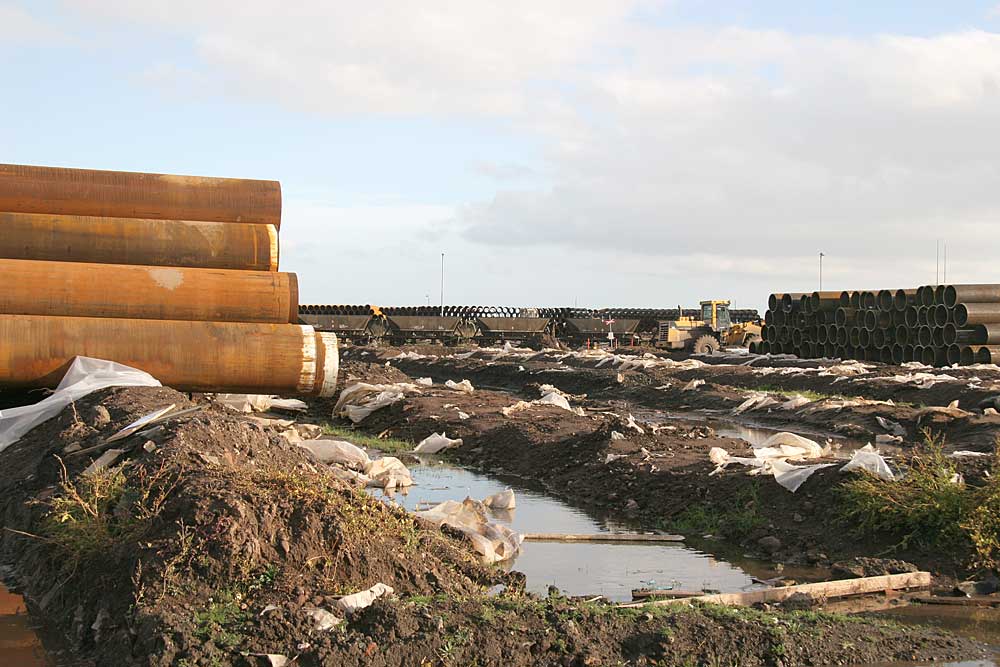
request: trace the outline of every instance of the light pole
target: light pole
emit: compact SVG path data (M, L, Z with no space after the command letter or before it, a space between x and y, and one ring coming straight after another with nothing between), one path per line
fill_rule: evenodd
M443 297L444 287L444 274L445 254L443 251L441 254L441 265L440 288L440 316L444 317L444 310L443 305L444 301Z
M819 254L819 291L823 291L823 258L825 255L822 251Z

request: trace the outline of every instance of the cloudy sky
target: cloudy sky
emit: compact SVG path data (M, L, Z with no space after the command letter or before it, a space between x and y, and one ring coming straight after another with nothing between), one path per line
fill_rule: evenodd
M769 292L817 289L820 251L826 289L911 286L935 280L935 242L947 242L949 282L1000 282L1000 51L1000 5L991 1L595 0L292 1L0 0L0 162L276 179L283 185L282 269L299 273L303 302L407 304L438 302L440 254L446 252L446 302L519 305L665 306L713 297L760 308Z

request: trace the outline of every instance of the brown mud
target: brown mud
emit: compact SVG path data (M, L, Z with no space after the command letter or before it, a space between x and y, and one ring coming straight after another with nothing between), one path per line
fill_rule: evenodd
M341 481L303 449L289 443L275 430L198 399L203 410L172 422L148 438L122 440L123 458L102 473L81 474L105 449L104 440L126 424L165 405L192 406L191 398L167 388L123 388L95 391L0 453L0 515L3 519L0 554L34 616L63 637L77 665L270 665L269 654L288 657L296 665L505 665L708 664L785 665L972 658L984 655L984 646L937 630L806 612L697 607L619 609L609 604L523 594L523 577L481 565L468 543L452 532L437 530ZM697 424L609 444L610 430L624 428L617 416L597 413L581 417L548 406L505 419L498 410L514 401L508 393L481 390L469 395L437 388L371 415L363 428L416 440L440 429L468 439L454 455L460 462L537 479L558 495L622 512L640 521L667 520L683 503L711 497L713 502L745 504L746 477L727 475L706 481L705 445L714 436ZM316 609L336 612L337 599L377 583L387 583L395 592L330 630L317 627ZM396 381L404 377L400 371L346 356L343 380ZM811 491L816 501L809 522L821 519L822 482ZM766 484L759 484L760 505L781 502ZM314 416L329 415L330 401L312 405ZM603 463L609 450L626 455L609 465Z
M710 365L695 369L620 370L558 364L542 355L505 361L503 357L396 359L399 350L352 350L346 353L348 359L371 359L375 368L387 361L414 377L428 376L437 381L469 379L479 390L471 395L419 395L372 415L362 426L367 430L416 441L442 429L465 444L448 455L456 461L487 472L512 474L539 482L553 495L599 511L622 513L644 526L724 540L719 546L785 563L827 566L833 562L858 557L892 555L951 579L970 575L968 554L915 547L898 548L896 538L861 537L843 520L837 494L845 476L835 467L817 470L794 495L768 477L749 477L739 465L713 476L707 452L718 446L735 455L746 455L749 445L739 438L721 437L705 423L703 416L740 419L798 433L848 435L860 445L886 432L875 417L891 418L906 428L906 437L893 448L901 458L924 437L925 430L945 436L947 450L993 451L1000 418L976 411L960 417L924 409L956 401L970 408L999 392L1000 372L978 369L978 389L969 389L967 381L935 384L927 389L887 384L885 378L910 369L882 368L864 378L771 373L753 374L754 367ZM745 400L753 381L781 400L804 390L818 403L859 395L895 404L861 405L817 412L773 410L731 417L730 411ZM550 384L578 398L571 403L587 408L584 417L554 407L540 406L506 417L499 411L519 399L538 399L541 384ZM982 482L993 457L955 459L967 482ZM667 429L639 434L625 424L628 413L651 415ZM705 379L705 384L687 392L683 388L694 379ZM611 440L613 430L626 435L626 440ZM460 420L458 410L472 416Z

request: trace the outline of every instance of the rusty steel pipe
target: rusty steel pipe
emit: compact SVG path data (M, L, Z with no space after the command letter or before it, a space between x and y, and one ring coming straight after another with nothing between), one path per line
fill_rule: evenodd
M934 289L934 305L940 305L944 304L944 297L946 286L944 285L937 285Z
M893 305L896 311L904 311L916 302L917 289L897 289L893 297Z
M6 282L0 292L0 314L239 322L286 323L298 321L298 289L296 275L290 273L163 267L144 267L127 265L0 259L0 273Z
M899 364L904 363L904 346L898 343L893 345L891 349L892 363Z
M895 340L897 344L905 345L910 342L910 337L909 330L906 326L900 325L895 328Z
M872 332L867 329L859 329L859 345L862 347L867 348L871 346L871 342Z
M0 212L0 258L40 260L267 271L278 270L279 250L277 229L272 225L99 217Z
M950 365L961 363L961 346L954 344L953 345L949 345L945 348L946 352L947 363Z
M1000 346L980 346L975 348L974 347L975 357L975 363L996 364L1000 363Z
M281 188L277 181L203 177L4 164L0 164L0 211L128 218L144 218L270 224L280 228L281 208Z
M849 345L849 333L847 328L843 327L838 327L837 332L837 342L838 346L847 348Z
M917 327L919 324L919 311L917 307L913 306L909 306L905 311L905 322L907 327L912 329Z
M959 365L970 365L975 363L975 349L971 346L960 346L960 354Z
M838 298L840 307L845 308L851 307L851 298L852 294L849 290L845 290L840 293Z
M911 344L906 344L908 345L903 346L903 362L911 362L915 360L915 346Z
M802 297L807 296L803 293L786 293L781 295L781 308L786 313L791 313L798 310Z
M771 293L768 298L768 309L773 312L774 311L778 311L781 306L782 301L784 294L778 293Z
M865 330L857 327L852 328L848 329L849 341L850 346L857 348L857 347L861 347L860 336L860 332Z
M945 342L949 344L957 343L983 345L1000 345L1000 323L993 323L972 325L967 328L961 329L954 323L949 323L944 329Z
M900 326L905 325L906 319L906 315L905 311L898 310L894 310L891 314L891 320L892 326L896 327Z
M878 348L878 360L883 363L890 364L893 362L893 356L892 349L888 347Z
M921 346L926 347L931 346L933 342L933 336L931 327L924 325L919 328L917 332L917 338Z
M808 296L808 308L810 312L818 312L822 310L834 310L839 306L840 296L841 292L824 291L826 292L814 291Z
M858 311L853 308L840 307L836 311L835 318L836 324L843 327L855 325Z
M894 309L894 294L893 290L883 289L876 292L876 304L878 309L884 311L890 311Z
M823 347L822 357L826 358L834 358L836 354L836 345L832 342L827 342Z
M870 338L872 345L877 348L881 348L885 347L887 343L886 334L886 329L878 328L871 332Z
M939 327L944 327L948 322L953 321L953 311L945 305L941 304L933 307L932 311L929 312L929 320L933 319L932 324Z
M115 361L146 371L165 384L181 391L271 393L309 393L316 390L317 366L317 339L312 327L302 325L205 322L103 318L26 316L0 315L0 384L15 387L55 387L74 357L80 355Z
M935 365L936 354L934 348L929 346L923 346L921 349L921 356L920 361L925 364L930 365Z
M930 321L930 314L934 306L921 306L918 310L918 326L928 326Z
M860 298L860 307L864 309L875 309L877 306L877 297L875 292L869 291L862 291Z
M971 284L969 285L950 285L944 286L943 297L943 304L949 307L954 307L959 303L1000 303L1000 284Z
M953 320L956 325L962 328L976 324L996 323L1000 323L1000 303L960 303L955 306L953 313Z
M944 334L944 327L933 327L932 330L932 337L933 345L937 347L946 347L943 332Z
M930 306L934 305L934 294L935 286L925 285L918 288L916 298L916 302L918 306Z

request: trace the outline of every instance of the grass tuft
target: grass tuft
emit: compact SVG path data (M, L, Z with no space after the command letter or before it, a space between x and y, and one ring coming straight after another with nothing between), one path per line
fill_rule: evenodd
M865 472L841 484L840 492L841 516L861 534L878 537L889 536L899 541L894 548L914 548L963 554L972 567L994 568L1000 565L1000 456L994 461L990 475L983 484L976 486L965 483L961 478L955 461L944 454L944 441L925 430L925 443L913 453L897 480L887 482Z
M330 424L323 424L322 428L325 435L346 440L360 447L371 449L376 449L384 453L392 454L412 451L415 445L411 442L405 440L393 438L384 438L367 434L349 427L338 426Z

